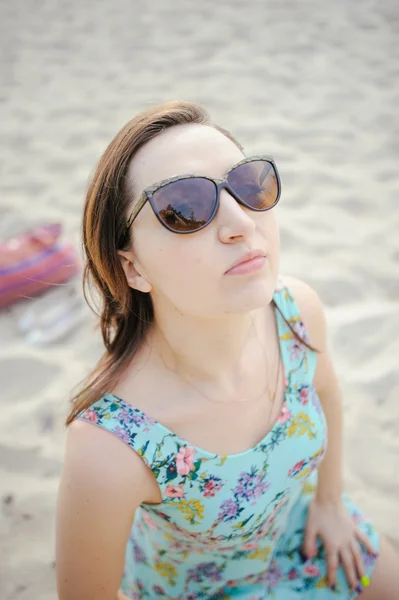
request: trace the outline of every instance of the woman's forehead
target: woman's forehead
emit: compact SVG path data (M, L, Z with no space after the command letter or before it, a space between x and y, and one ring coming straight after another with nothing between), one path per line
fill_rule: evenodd
M129 168L128 177L133 179L137 193L156 182L171 177L188 174L201 174L213 177L222 177L230 167L243 158L243 153L230 139L217 130L210 126L193 124L171 127L143 146L135 155Z

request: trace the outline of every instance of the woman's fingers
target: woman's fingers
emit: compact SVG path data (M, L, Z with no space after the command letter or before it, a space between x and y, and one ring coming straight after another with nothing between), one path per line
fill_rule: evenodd
M341 549L340 554L341 562L346 574L346 576L350 586L355 590L359 585L359 580L357 576L355 560L353 555L352 548L351 547L347 548Z
M373 555L375 554L375 551L368 536L361 530L357 528L355 532L355 534L357 538L368 552Z
M339 565L339 560L338 553L335 549L327 551L327 575L328 583L330 587L334 586L336 582L336 572Z
M365 574L364 563L361 548L357 540L352 541L352 546L351 548L358 576L359 582Z

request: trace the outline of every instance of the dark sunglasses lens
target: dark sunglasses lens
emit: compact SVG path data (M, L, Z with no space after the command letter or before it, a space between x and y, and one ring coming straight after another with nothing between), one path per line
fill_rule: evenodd
M199 229L210 221L216 204L216 187L214 183L206 178L194 177L168 183L153 193L153 204L156 212L166 227L178 233L193 232Z
M255 210L266 210L272 207L276 203L279 196L279 184L277 174L273 164L264 160L255 160L241 165L232 170L229 174L227 180L235 194L249 207Z

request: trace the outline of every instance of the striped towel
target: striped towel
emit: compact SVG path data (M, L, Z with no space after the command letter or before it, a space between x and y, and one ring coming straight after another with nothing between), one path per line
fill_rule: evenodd
M52 286L66 282L80 272L80 266L78 257L74 248L71 244L60 242L59 238L62 230L61 223L41 225L6 242L0 244L0 309L22 299L31 298L41 294Z

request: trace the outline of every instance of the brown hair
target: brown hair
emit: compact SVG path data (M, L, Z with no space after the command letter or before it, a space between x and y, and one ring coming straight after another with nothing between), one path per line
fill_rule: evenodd
M151 296L129 287L116 250L129 248L130 238L125 226L131 206L133 193L131 181L127 187L126 175L129 164L137 150L167 128L178 125L196 123L214 127L229 138L242 150L241 146L230 133L213 123L204 108L194 103L175 101L161 104L141 113L126 124L108 145L97 166L87 192L83 216L83 247L86 258L83 276L83 292L88 305L96 312L87 295L89 284L93 282L99 293L102 306L97 314L105 348L105 352L95 368L83 382L83 388L72 400L72 409L66 420L67 426L84 410L105 394L113 389L139 348L154 318ZM291 327L294 334L301 342L306 344Z

